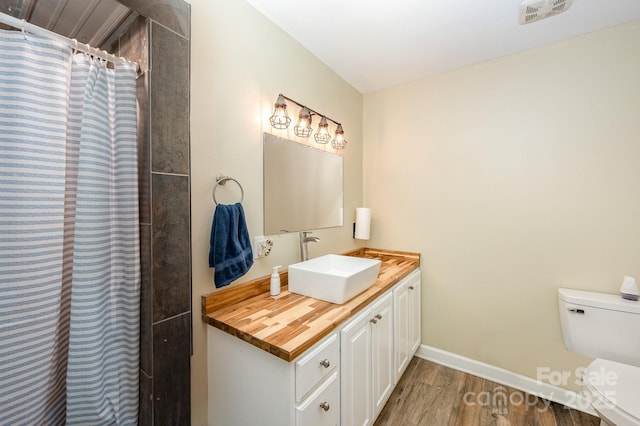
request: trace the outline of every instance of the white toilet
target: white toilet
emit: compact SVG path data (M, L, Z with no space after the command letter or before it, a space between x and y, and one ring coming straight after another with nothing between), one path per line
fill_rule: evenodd
M566 289L560 288L558 292L561 325L565 346L573 352L596 359L587 367L582 379L584 393L601 419L601 425L626 426L640 426L640 302L627 301L617 295Z

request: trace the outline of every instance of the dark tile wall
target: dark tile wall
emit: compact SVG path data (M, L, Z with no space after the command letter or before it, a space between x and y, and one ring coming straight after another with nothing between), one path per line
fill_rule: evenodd
M138 16L127 28L125 33L120 36L117 41L117 46L120 50L121 56L124 56L128 59L137 63L143 72L149 70L149 56L148 31L147 18L144 16Z
M169 426L190 424L190 349L190 339L191 313L189 312L168 320L153 325L154 376L153 392L154 398L154 426L165 425Z
M189 97L189 39L150 20L150 54L149 91L150 99L151 211L151 265L152 287L151 295L152 341L153 425L189 425L191 416L190 391L191 323L191 251L190 228L190 168Z
M190 151L189 140L189 40L151 20L151 69L149 73L149 84L151 120L150 133L151 159L151 213L152 339L153 425L190 425L190 371L191 337L190 197L189 162Z
M189 166L189 85L183 83L189 81L189 41L177 35L172 31L154 23L152 27L152 52L151 109L154 113L151 121L152 143L152 167L154 171L167 173L188 174Z
M189 229L189 185L188 176L158 174L154 173L152 178L153 218L153 303L153 319L154 323L179 315L190 310L191 302L190 282Z
M153 423L153 409L154 405L153 396L153 379L141 370L140 375L140 396L139 405L138 426L151 426Z
M190 6L181 0L165 0L154 2L131 0L119 0L141 15L119 39L119 54L141 64L141 75L138 79L139 125L138 137L139 153L139 172L141 267L140 402L139 425L190 425L191 287L190 194L189 77L189 58Z
M152 318L153 310L152 306L153 302L152 295L152 279L151 258L152 252L151 247L151 239L152 237L150 224L141 224L140 229L141 271L141 303L140 316L141 320L140 337L140 368L146 375L151 376L153 361L152 344L153 332L152 327L153 323Z
M137 99L138 99L140 115L138 119L138 150L139 154L138 161L139 201L139 208L140 222L146 224L151 224L151 152L150 135L149 131L150 127L149 100L149 75L148 68L142 68L146 70L137 80Z
M188 39L190 36L190 5L181 0L118 0L118 1L141 15L149 18L157 22Z

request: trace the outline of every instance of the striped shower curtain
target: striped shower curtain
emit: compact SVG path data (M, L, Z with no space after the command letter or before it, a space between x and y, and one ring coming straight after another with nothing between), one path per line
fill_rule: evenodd
M0 31L0 425L132 425L137 423L138 391L140 268L139 263L135 69L133 64L116 65L114 70L85 54L74 54L68 47L44 37L12 31Z

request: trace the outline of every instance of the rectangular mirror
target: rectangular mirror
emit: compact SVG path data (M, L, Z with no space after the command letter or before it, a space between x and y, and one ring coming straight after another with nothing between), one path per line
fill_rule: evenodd
M342 226L343 222L343 158L338 155L320 150L269 134L265 133L263 143L264 177L263 183L264 199L264 234L268 235Z

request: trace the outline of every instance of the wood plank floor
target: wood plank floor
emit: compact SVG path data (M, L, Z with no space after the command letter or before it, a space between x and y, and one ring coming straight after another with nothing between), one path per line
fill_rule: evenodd
M599 426L599 419L579 411L565 408L559 404L550 402L508 387L422 359L414 357L376 421L374 426L412 426L416 425L451 426L576 426Z

